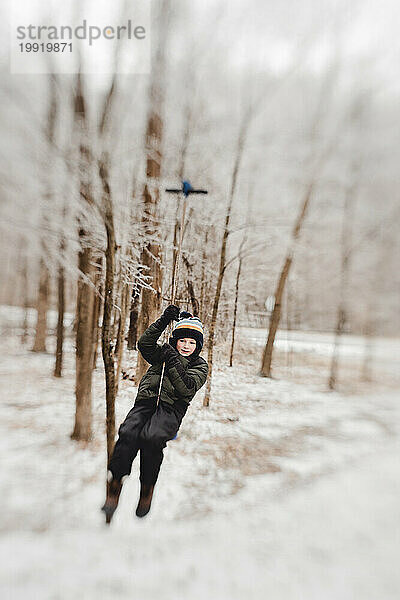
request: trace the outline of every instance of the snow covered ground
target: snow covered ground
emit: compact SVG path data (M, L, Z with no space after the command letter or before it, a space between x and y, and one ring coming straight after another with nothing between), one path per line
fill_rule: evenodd
M105 475L104 388L100 360L93 383L94 440L86 446L70 441L74 415L74 358L70 342L63 379L52 379L53 355L34 355L21 345L3 310L0 315L3 334L0 341L0 380L2 392L0 430L2 464L1 479L0 597L6 599L97 600L121 598L156 599L224 599L391 600L400 597L398 558L400 554L400 406L397 388L375 385L354 393L327 393L320 384L258 378L252 363L230 369L220 364L215 373L212 404L208 410L201 408L202 393L195 399L183 423L178 439L168 445L150 516L141 521L133 517L138 495L137 464L125 485L119 509L110 528L106 528L99 509L104 499ZM134 401L135 389L131 381L122 381L117 404L118 421L122 420ZM400 343L392 340L395 356L399 356ZM249 341L248 331L240 333Z

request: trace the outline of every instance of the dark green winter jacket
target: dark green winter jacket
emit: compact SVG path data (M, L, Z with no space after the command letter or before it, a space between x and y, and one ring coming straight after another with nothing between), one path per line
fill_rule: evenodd
M178 353L178 358L184 369L166 365L160 396L161 400L171 404L180 399L189 403L197 392L206 382L208 371L208 364L203 358L196 356L184 357ZM161 374L163 365L162 350L157 341L165 329L164 324L160 318L146 330L138 341L138 348L145 360L151 365L141 380L138 389L137 400L144 398L154 397L158 395Z

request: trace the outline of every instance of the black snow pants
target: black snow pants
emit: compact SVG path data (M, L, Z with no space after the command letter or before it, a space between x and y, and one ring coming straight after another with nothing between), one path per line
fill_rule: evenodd
M168 441L174 438L178 431L184 416L188 408L188 404L183 400L176 402L172 405L161 400L157 406L157 398L144 398L136 401L134 407L130 410L118 431L119 436L114 448L108 467L116 480L131 473L132 463L140 449L140 480L143 484L152 485L156 483L163 458L163 449Z

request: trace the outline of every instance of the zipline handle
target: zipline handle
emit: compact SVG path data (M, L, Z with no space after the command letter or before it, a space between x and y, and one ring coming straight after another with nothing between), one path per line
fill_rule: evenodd
M206 190L200 190L202 189L196 190L194 189L189 191L184 195L195 194L208 194L208 191ZM171 193L182 193L182 189L170 188L166 188L165 191Z
M172 188L168 188L164 191L171 193L178 193L182 192L186 199L190 194L205 194L209 193L205 190L197 190L192 187L191 183L187 180L183 180L182 183L182 188L180 189Z

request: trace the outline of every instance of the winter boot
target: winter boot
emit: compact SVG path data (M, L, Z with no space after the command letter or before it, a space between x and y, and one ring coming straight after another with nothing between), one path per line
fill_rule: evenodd
M136 516L141 518L145 516L150 510L153 493L154 489L154 485L148 485L141 483L140 496L138 504L136 510Z
M110 524L112 518L114 513L117 508L120 495L122 488L122 481L113 478L111 471L108 472L107 487L107 494L105 503L101 509L105 513L106 519L106 524Z

